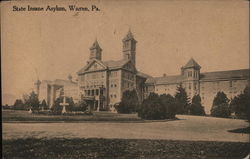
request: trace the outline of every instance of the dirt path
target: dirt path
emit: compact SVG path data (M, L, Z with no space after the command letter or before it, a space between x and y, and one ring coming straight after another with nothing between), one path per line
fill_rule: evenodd
M3 123L3 139L22 138L30 137L41 138L53 138L57 137L74 138L113 138L136 139L167 139L174 140L215 141L249 142L249 134L235 133L227 132L230 130L247 127L250 124L242 120L229 119L225 119L206 117L184 116L177 116L180 120L164 122L156 122L134 123L97 123L50 123Z

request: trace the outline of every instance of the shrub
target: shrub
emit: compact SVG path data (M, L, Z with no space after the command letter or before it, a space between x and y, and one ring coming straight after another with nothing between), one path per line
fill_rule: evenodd
M170 118L175 118L175 116L177 112L177 108L175 102L175 98L172 96L168 94L167 95L165 94L161 95L160 96L160 100L161 104L165 107L165 118L172 119Z
M230 105L231 111L235 113L235 115L239 118L246 119L250 120L250 105L249 107L250 103L250 87L248 86L244 89L243 93L237 96L236 96L231 100Z
M202 106L201 101L200 95L195 95L194 97L193 95L192 102L192 103L189 108L189 113L192 115L205 115L204 107Z
M87 104L84 100L79 101L73 108L72 111L79 111L83 112L87 110L88 105Z
M161 119L165 119L166 117L166 109L162 104L158 95L159 94L151 93L150 93L149 97L143 101L138 114L139 116L140 117L144 119L154 120Z
M62 103L63 103L64 97L60 96L62 97L58 97L55 101L51 109L53 114L58 115L62 113L62 111L63 107L59 104ZM66 103L70 104L67 106L66 107L66 111L72 111L73 107L74 107L74 103L72 97L68 98L70 97L65 97L66 99Z
M118 113L125 113L127 114L132 113L137 111L139 103L138 98L136 91L137 90L131 90L133 91L128 90L124 92L123 93L123 94L121 102L117 105L115 105L115 109L116 109Z
M16 110L29 110L29 107L25 105L24 104L22 100L20 99L16 99L15 104L14 102L13 109Z
M213 105L211 111L211 116L218 117L222 117L226 118L230 116L231 112L230 113L229 103L228 105L229 100L224 92L218 92L213 101Z
M144 119L154 120L163 119L171 119L175 118L175 117L177 110L174 97L168 94L169 95L164 94L159 96L159 95L154 93L150 93L149 97L143 101L143 102L140 107L138 114L138 116Z

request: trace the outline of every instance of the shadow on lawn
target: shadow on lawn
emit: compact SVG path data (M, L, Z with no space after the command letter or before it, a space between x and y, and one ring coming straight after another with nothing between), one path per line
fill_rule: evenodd
M228 130L228 132L237 133L250 134L250 127L245 127L247 128L241 128L230 130Z

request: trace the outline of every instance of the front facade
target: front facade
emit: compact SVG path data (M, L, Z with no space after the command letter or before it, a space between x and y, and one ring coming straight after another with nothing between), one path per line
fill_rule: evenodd
M122 41L123 43L123 59L116 61L111 60L107 61L102 61L102 50L97 41L96 40L90 48L90 56L86 66L85 66L77 72L78 76L79 95L81 99L85 100L91 105L93 110L106 110L115 111L114 106L117 103L121 102L123 92L127 90L131 90L135 89L141 102L143 99L143 90L145 81L148 76L136 70L136 44L137 42L134 38L133 34L129 31L128 33Z
M211 109L213 100L217 93L217 92L222 91L226 94L229 99L234 97L243 92L243 91L249 82L249 69L235 70L227 71L209 72L201 73L200 71L201 67L194 59L190 59L187 64L183 67L181 67L181 74L174 76L168 76L164 75L161 77L150 78L146 80L145 97L147 97L151 91L158 94L169 94L174 95L176 92L176 88L181 84L186 91L190 99L195 95L199 94L201 96L202 104L205 108L205 112L209 115Z

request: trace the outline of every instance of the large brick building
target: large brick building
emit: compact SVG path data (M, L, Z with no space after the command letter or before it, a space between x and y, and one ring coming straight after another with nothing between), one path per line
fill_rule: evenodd
M102 61L102 50L97 41L96 40L90 48L90 54L89 59L87 63L83 68L78 71L78 77L79 93L82 98L88 101L92 105L94 110L109 110L114 111L114 105L121 101L122 96L123 92L127 90L131 90L135 89L137 93L139 100L142 101L143 99L143 93L144 84L146 80L149 76L140 72L136 68L136 44L137 42L134 37L130 30L127 35L122 39L123 45L123 59L116 61L111 60L107 61Z
M122 50L123 57L121 60L115 61L111 60L107 61L102 61L102 49L96 40L90 48L90 55L86 65L77 72L78 78L78 82L73 82L71 77L67 80L61 80L36 82L36 89L39 95L40 100L45 99L50 106L52 106L54 101L60 94L59 92L63 90L66 96L73 97L74 101L77 101L81 99L85 99L90 104L94 110L109 110L114 111L114 105L120 102L124 91L135 89L138 95L140 101L146 98L150 92L154 92L158 94L168 94L175 95L177 86L181 84L185 89L190 99L196 94L200 94L206 113L210 113L213 99L218 91L224 91L230 99L241 93L249 82L249 69L214 72L208 72L200 73L201 66L192 58L180 69L180 75L170 76L163 75L162 77L152 77L138 71L136 67L136 41L130 30L122 40L123 46L123 52ZM107 51L104 53L108 53L108 49Z
M244 88L246 87L249 82L249 69L235 70L225 71L211 72L207 72L201 73L200 71L201 67L192 57L185 66L181 67L181 71L180 75L170 76L163 75L162 77L158 77L152 78L147 79L145 89L145 98L150 92L154 92L158 94L168 94L175 95L177 86L181 84L185 89L190 99L195 95L198 94L201 96L203 106L205 106L205 111L208 115L211 109L213 100L218 91L223 91L226 95L230 99L239 94L243 92Z

